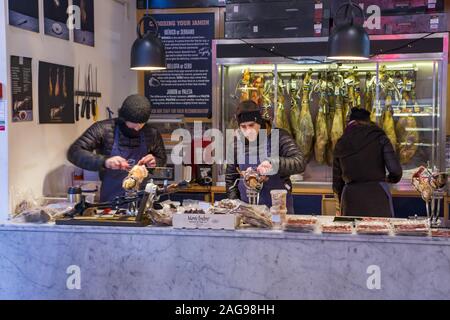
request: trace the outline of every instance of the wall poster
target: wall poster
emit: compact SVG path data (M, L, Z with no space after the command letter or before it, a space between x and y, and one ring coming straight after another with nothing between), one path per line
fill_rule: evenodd
M12 105L12 122L16 122L33 121L33 100L32 96L33 92L32 79L32 59L30 58L15 56L11 56L10 70L11 74Z
M75 123L74 108L74 68L66 66L48 63L40 61L39 64L39 121L41 124L54 123Z
M8 0L9 10L9 24L16 27L35 32L39 32L39 0Z
M68 4L68 0L44 0L44 28L45 34L51 36L65 40L69 40L69 30L67 26L68 14L67 15Z
M74 29L74 42L90 46L95 46L94 19L94 0L73 0L73 5L80 7L81 21L81 29Z

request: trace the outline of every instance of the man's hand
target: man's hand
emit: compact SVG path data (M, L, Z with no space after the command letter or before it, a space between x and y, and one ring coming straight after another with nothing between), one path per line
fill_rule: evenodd
M128 170L130 167L129 163L123 158L119 156L115 156L106 160L105 165L106 168L114 170Z
M139 161L138 165L144 165L150 168L155 168L156 166L156 160L154 156L150 154L146 156Z
M273 168L271 163L270 162L266 160L267 161L264 161L258 166L257 171L260 175L267 175L271 173L272 169Z

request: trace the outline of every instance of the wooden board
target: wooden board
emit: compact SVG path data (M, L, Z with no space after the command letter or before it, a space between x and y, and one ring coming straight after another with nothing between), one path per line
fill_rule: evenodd
M119 227L145 227L149 225L149 223L138 221L137 222L133 216L127 219L119 218L115 219L111 218L84 217L75 217L77 218L60 219L56 220L56 225L61 225L84 226L102 226L107 227L105 226L112 227L110 226Z

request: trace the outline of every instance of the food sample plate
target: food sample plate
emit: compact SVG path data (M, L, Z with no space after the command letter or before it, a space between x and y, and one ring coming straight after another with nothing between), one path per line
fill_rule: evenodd
M431 229L431 236L433 237L446 238L450 238L450 229Z
M428 221L405 220L403 221L399 221L393 222L394 233L397 235L412 236L428 236L430 230Z
M287 215L286 217L286 221L283 227L284 231L303 232L313 232L315 229L318 220L316 217L310 216L303 216Z
M358 234L379 235L386 235L390 234L392 228L389 222L375 221L364 221L364 220L356 224L356 231Z
M353 230L353 223L343 223L333 222L331 223L326 223L321 226L322 233L343 234L352 234Z

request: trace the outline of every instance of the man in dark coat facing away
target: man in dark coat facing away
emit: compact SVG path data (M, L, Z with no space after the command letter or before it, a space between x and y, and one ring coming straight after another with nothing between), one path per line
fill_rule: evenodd
M397 183L402 179L402 167L391 143L383 130L370 121L370 113L364 109L353 108L350 116L350 120L341 138L334 149L333 174L333 189L338 205L338 214L346 216L393 217L394 213L389 185ZM388 173L386 177L386 168Z

